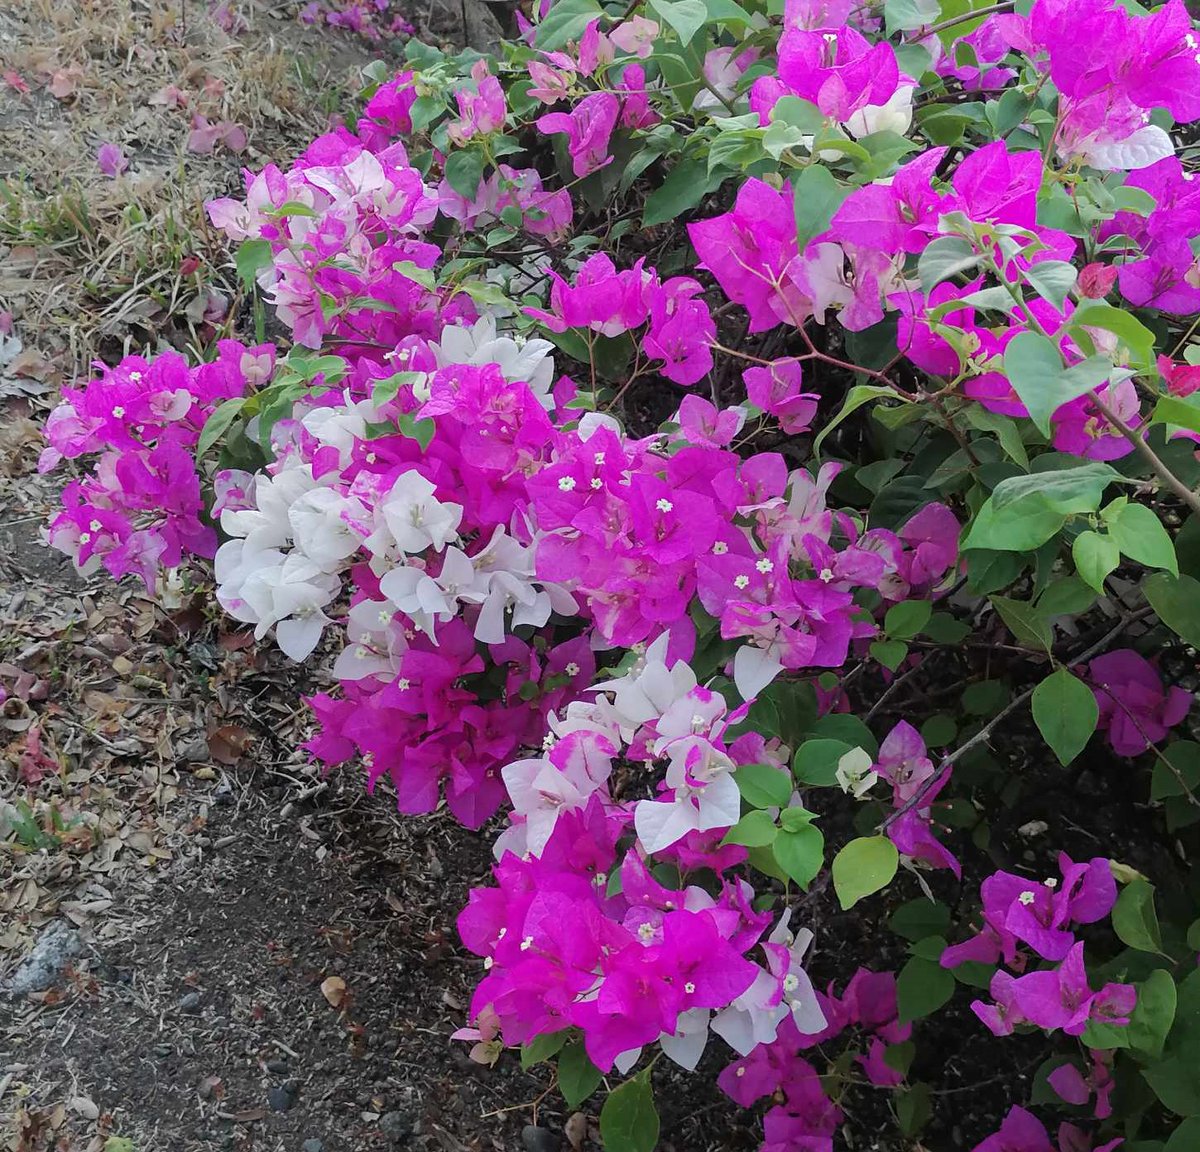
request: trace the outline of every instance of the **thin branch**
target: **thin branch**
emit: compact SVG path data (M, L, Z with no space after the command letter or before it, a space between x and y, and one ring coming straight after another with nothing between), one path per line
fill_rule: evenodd
M1143 436L1124 422L1098 394L1095 390L1089 390L1087 394L1090 400L1113 428L1125 438L1150 466L1171 491L1195 513L1200 516L1200 497L1179 479L1167 466L1148 444Z
M995 728L1030 700L1036 688L1036 684L1022 693L973 736L942 759L935 773L924 782L913 796L900 807L888 815L878 827L881 832L910 811L919 808L926 797L943 782L952 766L969 751L987 740ZM1085 663L1105 650L1111 642L1129 625L1154 612L1150 605L1146 605L1125 617L1098 641L1086 650L1070 660L1069 663Z
M1005 2L997 3L952 17L914 33L913 38L915 43L946 30L979 17L985 17L993 14L1009 12L1014 8L1014 0L1005 0Z

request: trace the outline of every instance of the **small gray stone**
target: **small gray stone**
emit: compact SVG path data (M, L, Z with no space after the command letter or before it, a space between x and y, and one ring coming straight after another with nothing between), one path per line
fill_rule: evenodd
M284 1112L290 1109L295 1101L295 1092L287 1085L271 1087L267 1093L267 1103L272 1110L279 1112Z
M64 921L53 921L43 930L29 955L12 976L0 989L14 996L46 990L51 987L70 959L83 952L83 944L79 934Z
M379 1121L379 1128L386 1137L394 1143L401 1143L407 1140L413 1131L412 1123L404 1113L397 1111L392 1111L384 1114Z
M323 1152L323 1143L320 1139L314 1138L310 1138L303 1141L301 1152Z
M524 1125L521 1135L522 1143L527 1152L558 1152L561 1147L561 1139L548 1129L532 1125Z
M209 761L211 757L207 739L201 736L189 740L181 745L176 752L178 762L195 763Z
M181 996L178 1001L181 1011L188 1013L195 1013L200 1007L202 999L202 993L198 991L191 991Z
M270 1072L277 1074L286 1075L288 1071L288 1066L287 1061L279 1058L273 1058L266 1061L266 1069Z

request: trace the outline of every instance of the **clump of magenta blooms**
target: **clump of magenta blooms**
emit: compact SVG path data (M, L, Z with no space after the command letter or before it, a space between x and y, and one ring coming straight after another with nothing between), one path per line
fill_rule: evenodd
M837 1145L845 1093L883 1088L903 1139L954 1120L964 1096L939 1092L916 1041L963 984L981 1035L1043 1034L1045 1063L1008 1087L1020 1097L975 1152L1176 1152L1200 1146L1200 983L1193 873L1157 920L1154 885L1131 864L1100 856L983 875L992 812L1032 761L1143 777L1180 857L1200 813L1200 746L1177 735L1194 697L1164 683L1163 667L1186 667L1200 641L1200 343L1200 183L1191 172L1200 107L1200 46L1181 0L1150 10L1106 0L974 5L966 0L714 0L542 1L496 57L409 44L405 71L373 74L360 118L317 139L290 168L246 172L245 197L209 203L210 222L238 244L237 271L292 336L290 353L224 340L194 368L176 353L126 358L65 395L47 423L43 469L90 456L92 469L68 483L47 539L79 565L162 588L191 557L213 561L219 605L297 662L331 655L336 689L313 696L312 756L389 781L402 813L449 812L472 830L503 812L492 885L474 889L457 925L481 972L461 1038L481 1064L520 1044L524 1062L551 1060L572 1109L618 1072L599 1123L610 1152L649 1152L659 1133L649 1071L659 1058L709 1070L738 1105L766 1102L763 1152L827 1152ZM820 990L807 974L831 915L893 883L902 897L871 956ZM1041 824L999 847L1017 861Z

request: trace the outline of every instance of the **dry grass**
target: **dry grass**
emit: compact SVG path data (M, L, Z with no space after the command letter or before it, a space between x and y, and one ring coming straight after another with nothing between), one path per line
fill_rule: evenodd
M202 0L28 0L16 10L0 8L0 281L0 312L11 312L26 346L37 345L70 377L96 356L116 357L129 347L205 344L231 324L238 306L224 243L205 223L203 201L241 189L240 168L287 160L328 125L330 117L356 87L365 56L354 42L300 26L294 18L298 4L269 7L244 0L234 7L249 26L230 34L221 29ZM188 150L188 140L196 114L214 123L228 120L244 129L248 143L239 155L219 143L207 155ZM114 180L100 172L95 154L103 142L121 147L130 169Z

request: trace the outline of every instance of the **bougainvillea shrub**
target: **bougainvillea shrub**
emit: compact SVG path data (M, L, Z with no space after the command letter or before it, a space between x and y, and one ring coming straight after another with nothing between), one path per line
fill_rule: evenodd
M569 1107L593 1097L610 1152L651 1150L659 1136L651 1069L672 1060L762 1116L764 1152L833 1150L854 1092L886 1099L894 1147L915 1147L927 1124L952 1122L961 1097L940 1091L920 1039L954 1005L968 1006L965 1045L1040 1042L1035 1068L973 1144L978 1152L1181 1152L1200 1147L1200 911L1195 873L1200 746L1189 737L1200 629L1200 193L1192 122L1200 119L1200 41L1180 0L1152 9L1104 0L974 4L969 0L633 0L542 0L496 58L409 44L403 71L374 73L358 116L318 138L290 168L247 172L244 196L209 203L210 222L235 242L242 281L290 334L283 347L222 341L204 363L130 357L66 394L46 426L45 468L80 459L48 538L80 565L161 585L181 563L209 561L220 608L296 661L327 661L337 689L313 697L310 753L325 766L357 766L407 814L446 809L467 828L497 828L493 882L474 890L457 924L479 965L478 987L458 1039L485 1065L519 1045L525 1063L551 1060ZM1139 837L1084 827L1076 848L1025 846L1051 826L1005 820L1021 793L1054 786L1088 819L1087 783L1107 773L1122 780ZM838 918L868 917L880 943L816 986L808 972Z

